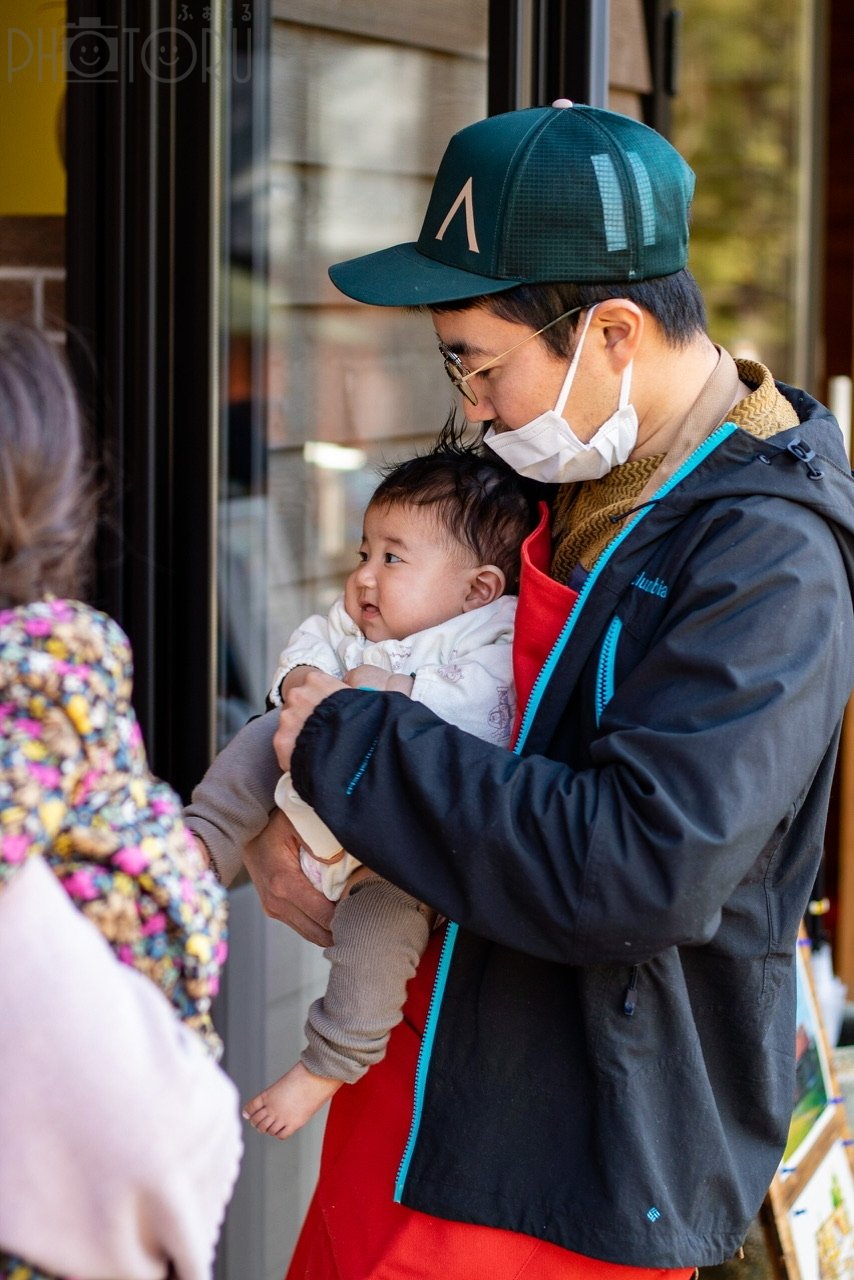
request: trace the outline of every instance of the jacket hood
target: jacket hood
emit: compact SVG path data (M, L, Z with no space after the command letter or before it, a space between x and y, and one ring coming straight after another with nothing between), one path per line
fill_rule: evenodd
M722 432L729 426L729 435L673 489L652 501L681 519L695 504L726 499L730 501L752 496L775 496L813 510L832 528L854 591L854 478L839 425L827 409L807 393L777 382L777 389L791 404L800 418L799 424L763 439L731 423L717 429ZM661 527L657 519L649 523Z

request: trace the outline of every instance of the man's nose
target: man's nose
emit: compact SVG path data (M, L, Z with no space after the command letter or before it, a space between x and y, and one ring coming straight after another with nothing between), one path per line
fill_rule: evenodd
M492 421L497 416L494 407L489 399L478 392L478 405L473 405L466 397L462 397L462 407L467 422L474 424Z

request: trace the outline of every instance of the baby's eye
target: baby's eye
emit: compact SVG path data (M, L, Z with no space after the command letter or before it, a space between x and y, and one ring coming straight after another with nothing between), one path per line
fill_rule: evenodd
M392 564L401 562L400 557L390 552L386 552L384 555L384 562L387 564Z
M357 552L359 563L363 564L367 562L368 558L368 554L365 550L361 549Z

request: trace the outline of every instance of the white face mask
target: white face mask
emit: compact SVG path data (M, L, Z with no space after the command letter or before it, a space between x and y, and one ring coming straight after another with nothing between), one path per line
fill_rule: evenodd
M628 459L637 441L638 421L635 409L629 402L633 361L628 363L622 375L618 408L586 443L580 441L562 415L573 381L595 304L588 312L580 337L555 407L520 428L499 433L490 427L484 435L484 442L520 475L548 483L560 483L600 478Z

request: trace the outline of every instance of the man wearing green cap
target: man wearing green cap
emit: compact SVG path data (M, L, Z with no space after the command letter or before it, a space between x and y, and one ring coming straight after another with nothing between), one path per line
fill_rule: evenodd
M784 1149L794 1089L794 957L798 930L816 875L843 711L854 683L854 483L837 424L809 395L775 383L762 364L733 360L707 337L702 297L686 268L692 172L666 140L629 117L566 102L482 120L453 137L441 165L419 240L332 267L341 291L364 302L430 310L446 371L461 392L464 413L512 468L547 486L549 516L528 550L518 615L522 721L512 755L466 736L400 696L350 690L317 673L288 695L275 741L279 764L354 856L449 918L415 1078L413 1120L385 1225L362 1184L357 1199L375 1249L351 1274L480 1276L470 1258L490 1256L489 1275L522 1274L519 1257L496 1271L494 1240L527 1238L537 1258L525 1275L622 1276L624 1268L680 1271L721 1262L738 1252ZM346 1217L348 1142L371 1161L378 1111L359 1129L358 1097L391 1100L403 1060L391 1045L388 1060L334 1104L314 1219L291 1274L325 1275L316 1250L351 1258L355 1219ZM268 891L267 910L288 915Z

